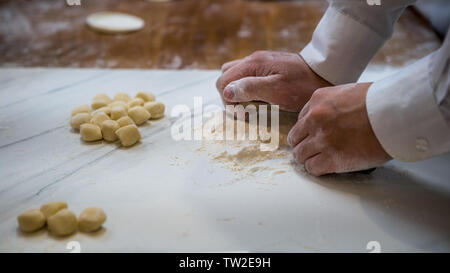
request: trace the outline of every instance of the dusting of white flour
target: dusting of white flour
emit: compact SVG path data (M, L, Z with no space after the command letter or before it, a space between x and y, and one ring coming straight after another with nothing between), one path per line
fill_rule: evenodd
M288 133L297 120L296 115L280 113L279 128L279 144L271 150L267 150L261 149L261 143L267 144L272 142L258 135L258 140L249 140L249 134L253 129L257 132L261 131L257 124L253 125L246 121L233 118L222 112L217 112L214 116L205 122L201 128L195 128L195 130L202 130L203 139L200 147L196 151L198 152L207 153L211 160L230 170L234 173L234 177L233 181L237 181L251 177L266 178L270 180L275 177L291 170L294 164L290 148L286 140ZM226 135L225 130L227 122L234 122L234 140L224 140ZM245 125L245 135L235 129ZM262 131L271 133L270 122Z

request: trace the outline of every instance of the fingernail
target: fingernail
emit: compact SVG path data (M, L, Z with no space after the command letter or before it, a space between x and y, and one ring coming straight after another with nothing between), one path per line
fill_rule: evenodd
M233 99L235 90L235 85L236 84L232 83L228 85L227 86L224 91L224 97L228 99Z

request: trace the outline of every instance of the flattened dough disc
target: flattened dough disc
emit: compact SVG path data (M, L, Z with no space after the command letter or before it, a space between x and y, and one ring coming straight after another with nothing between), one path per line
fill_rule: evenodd
M86 21L89 27L99 32L106 33L124 33L131 32L139 30L143 28L145 23L141 18L131 15L123 13L115 12L106 11L102 12L94 13L87 17Z

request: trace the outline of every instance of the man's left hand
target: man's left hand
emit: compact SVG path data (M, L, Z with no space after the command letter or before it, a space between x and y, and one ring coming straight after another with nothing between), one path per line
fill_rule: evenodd
M392 158L386 153L377 139L371 127L366 108L366 95L372 83L358 83L318 89L314 92L310 100L301 111L297 122L288 134L288 142L294 148L293 153L295 159L299 164L304 164L307 171L314 175L322 175L332 173L339 173L369 169L381 165Z

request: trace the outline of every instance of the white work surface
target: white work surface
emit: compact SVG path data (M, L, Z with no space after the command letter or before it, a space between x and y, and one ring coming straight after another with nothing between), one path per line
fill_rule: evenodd
M205 104L220 103L214 86L219 71L121 70L13 68L0 70L0 252L68 252L65 245L72 240L80 242L82 252L109 252L148 251L152 252L203 251L241 251L310 252L345 251L368 252L366 246L369 241L378 241L382 252L399 251L450 251L450 156L446 155L419 163L411 164L392 162L370 174L354 174L312 177L292 166L290 171L269 179L265 177L251 177L230 184L231 171L220 164L209 159L208 155L194 151L192 141L175 142L170 136L170 126L177 119L169 117L171 106L184 103L193 108L193 96L203 96ZM88 103L96 93L104 92L111 95L122 90L133 94L140 90L146 90L156 93L158 99L167 105L166 117L141 128L142 143L129 149L106 143L85 144L69 125L70 112L75 106ZM17 227L16 216L29 208L39 208L43 202L65 200L76 214L88 206L101 206L109 216L104 229L94 234L77 233L67 238L54 238L44 229L32 235L22 234ZM375 79L391 71L371 69L362 77L366 80Z

